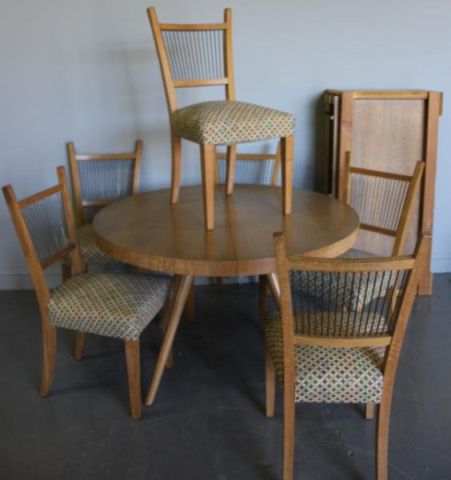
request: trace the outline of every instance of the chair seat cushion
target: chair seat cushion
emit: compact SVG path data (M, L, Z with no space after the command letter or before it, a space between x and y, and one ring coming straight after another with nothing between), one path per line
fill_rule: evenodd
M175 111L171 116L171 123L173 134L200 144L229 145L285 137L294 134L294 116L288 113L244 102L227 101L211 101L194 104Z
M290 275L293 288L307 295L329 299L333 302L337 302L344 305L351 310L361 310L367 304L380 296L383 296L395 279L381 273L367 273L357 274L354 282L346 281L346 277L335 272L316 272L292 271ZM350 249L338 258L352 259L373 258L377 258L377 255L354 249Z
M87 224L77 229L77 238L81 255L85 263L89 265L97 265L116 264L120 263L101 249L96 242L94 236L93 228L91 224Z
M380 403L383 385L383 375L381 369L385 351L384 347L335 348L300 345L295 345L295 367L296 371L295 386L295 402L359 403ZM272 358L277 375L283 384L283 340L281 319L277 313L267 317L265 321L265 329L266 343ZM297 329L303 329L299 323L304 320L298 319Z
M352 259L377 258L379 256L378 255L361 250L355 249L350 249L346 251L346 252L339 256L339 258Z
M51 324L58 327L127 340L137 340L144 329L161 309L165 303L170 284L170 278L162 276L150 276L127 274L99 273L100 274L83 273L70 278L53 291L48 305L49 319Z

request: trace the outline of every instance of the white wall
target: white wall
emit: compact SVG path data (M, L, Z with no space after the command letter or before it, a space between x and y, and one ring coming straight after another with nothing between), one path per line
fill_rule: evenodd
M40 0L2 0L0 17L0 185L12 183L21 197L55 183L55 166L66 163L64 142L74 140L78 148L85 151L119 151L132 147L134 139L140 137L145 143L142 185L144 189L168 186L170 170L167 114L161 79L146 13L150 0ZM377 88L400 89L415 88L445 91L444 113L441 117L433 253L433 271L451 271L451 216L447 207L451 204L451 167L447 152L451 151L451 107L448 93L451 82L451 2L447 0L371 0L301 0L262 0L251 2L232 0L225 4L217 0L167 0L154 2L162 21L205 22L221 20L224 6L233 7L236 82L238 98L290 111L296 115L296 186L313 186L317 146L316 129L318 97L325 88ZM4 202L0 200L0 289L26 286L26 270ZM196 148L186 148L183 179L187 183L199 182L199 163Z

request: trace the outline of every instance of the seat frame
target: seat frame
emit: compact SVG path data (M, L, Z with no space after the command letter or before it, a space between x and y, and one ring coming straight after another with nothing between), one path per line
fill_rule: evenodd
M171 116L177 109L176 88L215 86L224 86L226 100L236 100L234 74L232 40L232 11L229 7L224 10L224 21L220 23L198 24L186 24L160 23L154 7L150 7L147 11L155 43L162 75L169 114ZM167 31L211 31L219 30L224 32L224 74L223 78L186 80L174 80L171 70L168 51L167 51L162 32ZM206 230L214 230L214 209L216 144L200 144L201 167L203 191L204 222ZM293 135L280 138L280 147L282 170L282 208L285 215L290 214L292 210L293 143ZM181 170L181 138L175 135L171 126L171 151L172 155L171 182L171 192L170 203L174 204L178 202L180 188ZM232 195L234 186L235 170L237 156L236 145L228 145L227 150L227 168L225 190L227 195Z

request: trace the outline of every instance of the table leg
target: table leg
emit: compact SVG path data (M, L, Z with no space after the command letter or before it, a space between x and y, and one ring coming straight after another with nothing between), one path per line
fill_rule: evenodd
M160 384L164 369L171 351L174 339L180 320L193 280L193 276L189 275L185 276L180 275L176 277L174 287L174 295L171 296L168 315L167 325L165 329L164 337L151 382L145 401L145 405L151 405L154 401Z

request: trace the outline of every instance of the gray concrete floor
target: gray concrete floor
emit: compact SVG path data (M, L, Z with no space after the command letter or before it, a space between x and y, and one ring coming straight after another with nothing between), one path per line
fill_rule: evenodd
M144 479L148 480L207 479L280 479L282 447L281 397L278 391L276 418L267 420L263 415L264 397L263 340L258 326L256 285L226 285L221 292L216 286L196 287L197 317L195 324L183 323L176 338L176 367L166 371L155 405L145 408L141 422L133 422L129 416L125 365L121 341L90 336L84 360L76 363L71 354L73 335L69 332L60 332L56 374L51 396L43 400L37 392L41 360L39 315L33 293L28 291L0 291L0 479ZM451 479L451 275L437 275L433 297L417 299L402 355L395 389L390 440L389 479ZM361 406L302 404L297 408L295 479L373 479L375 423L363 420ZM142 341L143 388L147 388L161 338L154 325L145 332Z

